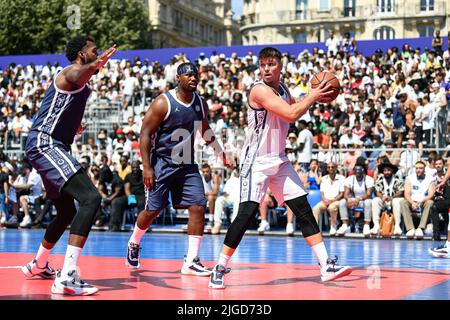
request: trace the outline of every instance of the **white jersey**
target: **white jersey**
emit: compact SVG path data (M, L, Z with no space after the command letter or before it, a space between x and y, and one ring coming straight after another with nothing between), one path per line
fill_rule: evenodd
M418 179L416 174L414 173L407 177L410 183L411 200L416 201L420 201L425 198L428 194L428 191L430 184L435 183L435 178L431 176L425 175L425 178L420 180Z
M247 119L248 123L248 131L244 145L240 155L240 161L242 165L240 174L245 176L253 163L266 163L272 166L281 164L286 161L289 161L285 153L286 138L289 130L289 123L273 113L259 106L249 106ZM280 84L280 90L282 94L275 89L271 88L276 94L290 104L290 97L289 92L284 84ZM266 85L262 80L256 80L253 84L251 89L257 85Z
M211 177L211 178L207 183L203 175L201 175L202 179L205 192L210 192L210 194L213 190L213 177Z
M289 127L289 123L276 115L265 109L254 109L262 106L253 106L248 107L248 131L242 152L240 158L241 162L240 185L240 202L252 201L257 203L261 202L269 187L280 205L284 202L307 194L298 175L289 161L285 153L285 148L286 138ZM272 88L276 94L290 104L290 97L288 89L281 83L279 92ZM260 81L255 81L253 85L267 85Z

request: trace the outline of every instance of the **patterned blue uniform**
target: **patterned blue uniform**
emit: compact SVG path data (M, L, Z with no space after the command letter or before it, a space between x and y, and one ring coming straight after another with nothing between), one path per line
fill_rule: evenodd
M171 194L173 207L178 208L186 208L192 205L206 205L206 199L202 180L199 171L198 166L194 161L194 141L197 130L201 129L201 123L205 115L200 97L195 93L191 103L186 104L176 98L176 94L175 90L171 90L164 94L168 104L168 111L165 118L160 127L153 137L153 145L151 163L154 170L157 181L152 189L146 189L146 210L154 211L164 209L168 203L169 191Z
M83 116L87 100L91 91L87 84L80 89L70 92L58 89L54 80L46 92L38 114L34 122L27 139L25 147L25 152L28 159L32 166L38 171L42 178L48 197L52 199L59 197L62 189L64 185L81 167L77 160L69 154L70 147Z

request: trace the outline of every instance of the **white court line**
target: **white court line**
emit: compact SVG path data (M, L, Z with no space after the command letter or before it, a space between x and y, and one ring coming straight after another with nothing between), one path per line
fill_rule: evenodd
M22 268L22 266L0 266L0 269L17 269Z

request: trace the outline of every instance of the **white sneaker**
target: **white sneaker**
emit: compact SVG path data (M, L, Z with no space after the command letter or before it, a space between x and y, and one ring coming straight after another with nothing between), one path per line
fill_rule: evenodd
M348 275L352 273L352 268L348 266L341 266L336 263L338 259L336 255L335 259L328 258L327 263L322 269L321 267L321 278L322 282L332 281L337 279Z
M371 232L370 227L368 224L364 224L363 231L363 235L366 237L370 236Z
M45 267L42 268L38 267L36 259L34 259L21 268L22 271L27 278L31 278L35 276L38 276L44 279L53 279L56 273L54 269L49 266L48 262L47 262Z
M379 233L379 224L374 224L374 227L370 230L370 234L375 236L376 235Z
M182 274L190 275L203 276L210 276L212 272L212 269L207 268L203 266L199 258L200 257L195 257L192 262L187 262L186 260L186 256L185 256L183 265L181 271Z
M415 235L416 239L422 239L424 236L423 230L421 228L417 228L415 231Z
M0 213L1 217L0 215L0 225L6 224L6 215L4 213Z
M427 251L433 256L439 258L449 258L450 256L449 248L447 248L445 244L435 248L431 248Z
M424 234L428 236L432 236L433 234L433 226L430 222L430 224L428 224L425 230Z
M329 235L332 236L336 235L337 230L336 230L335 226L331 225L330 228Z
M270 230L270 226L268 222L266 220L262 220L257 231L261 233L262 232Z
M413 228L406 233L406 237L409 239L412 239L414 237L415 233L415 229Z
M98 292L98 288L88 284L80 279L79 275L77 274L76 270L71 270L64 279L61 275L61 271L58 272L55 280L51 289L51 292L55 294L71 295L75 296L76 295L90 295Z
M22 221L19 225L19 226L25 228L23 227L27 227L31 225L32 223L31 217L28 215L24 217Z
M402 234L402 228L401 230L400 226L395 226L393 235L396 236L401 236Z
M286 227L286 231L287 235L294 235L294 227L293 223L287 223Z
M347 233L348 225L346 224L342 224L340 228L337 230L336 234L339 236L345 235L346 231Z

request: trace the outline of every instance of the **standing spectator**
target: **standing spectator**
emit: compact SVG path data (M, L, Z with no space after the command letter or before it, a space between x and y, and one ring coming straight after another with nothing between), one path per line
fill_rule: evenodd
M298 162L302 164L302 168L306 173L309 169L310 163L312 157L313 141L313 136L310 130L307 129L307 122L303 120L299 120L299 127L300 131L297 142L298 142Z
M340 200L344 197L344 187L345 177L337 173L337 164L333 162L329 162L327 166L328 175L325 175L322 179L320 186L322 201L313 208L313 212L317 222L319 221L319 217L322 212L327 211L330 215L331 223L329 232L330 236L336 234L337 215L339 211Z
M109 192L105 201L105 204L111 204L111 215L109 223L109 231L116 231L120 230L121 225L124 212L124 208L121 205L121 197L123 197L125 193L124 190L124 182L119 176L117 172L113 172L113 175ZM96 226L103 226L106 221L102 221L102 219L98 219L96 222Z
M135 74L132 70L129 75L123 81L123 110L127 110L128 107L132 101L135 92L139 87L139 82L137 78L136 79Z
M435 202L431 208L430 214L433 227L433 241L441 241L440 237L439 214L441 214L448 225L449 219L450 199L450 186L447 182L443 187L437 187L433 201ZM439 184L443 179L445 175L445 163L443 157L437 157L436 162L436 183Z
M361 162L357 162L354 169L354 175L346 178L344 185L344 198L340 200L340 206L339 210L342 223L341 227L337 231L337 235L344 235L347 231L349 219L348 213L348 209L363 208L364 210L364 225L363 232L364 236L369 236L370 234L371 211L372 203L371 199L374 182L372 178L366 174L366 169L365 164Z
M440 31L436 29L435 36L432 41L432 46L437 56L442 56L442 50L443 42L443 38L440 37Z
M372 199L372 218L374 226L369 232L373 235L377 235L380 227L380 215L382 209L386 209L394 214L395 224L394 235L401 235L402 231L400 227L401 219L401 204L404 199L403 196L404 190L403 181L394 174L398 171L398 167L394 165L388 160L378 166L378 170L379 174L375 184L376 197Z
M326 40L325 45L327 48L327 54L329 57L334 56L337 54L340 43L339 39L336 38L334 34L334 32L330 32L329 38Z
M434 202L433 202L436 186L434 177L425 175L425 164L422 160L415 163L415 172L407 177L405 183L405 200L403 200L401 207L402 214L405 225L407 231L406 236L410 238L416 237L416 239L422 239L424 235L423 231L426 227L430 210ZM420 224L416 230L413 220L413 216L416 218L420 218Z
M416 146L416 142L414 140L410 139L406 143L407 149L403 151L400 155L400 168L402 172L402 177L406 177L413 173L413 167L416 162L420 160L420 155L418 151L413 148Z

